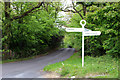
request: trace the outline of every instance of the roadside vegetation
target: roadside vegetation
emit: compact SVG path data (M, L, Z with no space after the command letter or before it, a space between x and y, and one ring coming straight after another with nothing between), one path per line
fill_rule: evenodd
M83 68L82 65L82 61L81 56L78 55L80 54L79 52L75 53L73 53L75 54L68 59L64 61L49 65L44 68L45 71L50 71L58 73L61 75L61 78L70 78L74 76L76 77L74 78L118 78L118 59L114 58L113 59L110 55L106 55L99 57L95 57L85 56L85 64Z
M90 11L88 12L87 12L85 17L86 17L85 19L87 23L86 24L85 28L89 29L93 31L101 31L101 35L97 36L85 36L85 55L96 56L101 56L105 54L108 54L114 57L118 57L119 56L120 58L120 53L119 49L120 43L119 37L120 39L120 32L119 34L120 29L119 24L120 26L119 20L120 22L120 14L119 16L120 10L119 11L120 5L119 7L120 3L120 2L118 3L106 3L105 2L106 6L102 6L102 5L98 7L96 6L95 5L90 7L90 9L86 9ZM82 34L77 32L78 33L71 32L73 33L66 33L64 41L65 47L67 47L69 45L76 49L78 51L80 51L82 48ZM80 14L75 13L77 14L73 14L72 18L70 20L70 24L67 24L67 26L75 28L75 27L80 28L81 28L80 22L81 18L79 15ZM83 9L80 6L82 5L80 4L79 5L77 8L81 8L77 10ZM82 12L81 13L82 15Z
M84 78L118 78L119 73L118 72L118 59L120 55L120 53L119 49L120 43L118 39L120 36L118 32L120 28L119 29L120 14L119 16L120 11L119 8L120 2L118 3L103 3L99 4L98 2L98 6L95 2L92 6L87 7L86 10L86 15L84 12L84 7L81 7L87 5L85 6L92 4L90 3L86 3L78 2L76 8L79 12L82 8L83 12L81 11L80 13L76 12L72 17L70 20L69 24L66 24L66 26L74 28L81 28L80 21L82 19L81 14L87 22L85 28L90 29L94 31L101 31L101 35L99 36L85 36L85 65L82 69L81 60L82 40L82 34L80 33L66 33L64 40L64 46L66 49L69 45L70 46L75 49L77 53L74 53L74 55L68 59L62 62L61 62L46 66L44 69L46 71L53 71L60 74L62 78L63 77L67 77Z
M0 2L0 6L1 5L3 10L2 13L2 51L1 49L2 55L2 59L4 60L13 61L17 59L22 59L34 56L43 54L48 52L60 46L61 44L61 42L64 36L64 31L59 29L56 27L55 26L57 21L57 23L62 24L64 21L57 20L57 18L58 11L56 11L56 7L52 7L54 6L58 6L59 8L60 3L56 3L34 2Z
M48 52L37 55L32 56L24 58L12 59L2 60L1 59L0 64L7 63L16 62L20 61L24 61L37 58L48 55L49 54L50 54L55 51L59 49L61 47L57 47L57 48L50 50Z

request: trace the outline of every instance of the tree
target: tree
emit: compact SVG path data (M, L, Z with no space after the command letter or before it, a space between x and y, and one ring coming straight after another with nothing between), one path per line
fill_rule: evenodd
M3 54L6 58L4 59L13 58L17 58L28 57L30 56L39 54L47 52L45 51L50 49L55 48L59 45L63 37L63 31L59 30L59 29L54 27L54 21L55 23L57 13L55 12L55 8L53 7L53 3L37 2L33 3L27 2L5 2L5 7L5 12L3 12L3 19L2 17L3 23L3 35L4 35L2 39L3 41L3 49L4 54ZM9 4L9 7L6 7L8 4ZM8 54L8 57L6 57L6 54ZM5 17L4 15L5 13ZM8 28L9 26L9 30ZM5 48L6 47L8 48ZM13 56L10 56L11 55Z
M87 23L85 27L86 28L90 29L94 31L101 31L102 34L99 36L93 36L85 37L85 55L99 56L103 55L108 54L112 55L114 57L118 57L119 53L119 51L118 46L120 45L119 42L118 38L119 36L119 32L118 34L119 29L118 27L120 19L119 21L119 19L120 15L119 17L119 3L102 3L96 6L97 5L94 5L98 3L93 3L95 4L89 7L87 7L87 11L86 15L87 15L86 17ZM75 33L67 33L70 34L67 39L68 42L68 38L70 40L69 43L66 42L66 44L71 44L69 45L73 46L74 48L80 48L76 50L81 50L80 44L81 40L81 34ZM79 22L80 22L81 18L79 15L80 14L73 14L73 16L70 21L72 23L68 24L67 25L67 26L72 27L79 27L81 26ZM79 5L78 8L80 7ZM79 43L79 47L78 46Z
M86 13L89 12L94 12L94 10L90 11L90 7L95 6L99 7L103 7L106 6L106 3L92 2L75 2L72 0L72 5L70 6L68 6L64 9L61 8L62 11L66 12L70 12L79 14L79 16L83 19L87 18L86 17ZM72 8L74 9L71 9Z
M96 38L92 38L90 41L90 45L93 43L95 43L94 46L93 44L91 50L92 48L95 52L94 53L94 55L104 54L109 54L113 56L114 57L118 57L118 56L120 53L119 54L119 50L118 46L120 45L119 42L118 37L120 37L118 32L119 30L119 29L118 25L120 24L119 21L120 21L119 18L120 18L119 14L120 10L119 12L119 7L120 3L108 3L106 7L98 11L94 14L89 14L88 19L87 17L87 21L91 24L89 24L89 27L94 29L95 30L100 30L102 34L101 35L100 37ZM99 52L99 53L96 54L96 52ZM100 51L104 51L102 52L100 53ZM94 41L91 41L92 40L94 39ZM97 27L94 27L95 26Z

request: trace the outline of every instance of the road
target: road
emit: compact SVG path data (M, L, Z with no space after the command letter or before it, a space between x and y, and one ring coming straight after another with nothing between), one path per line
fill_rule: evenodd
M28 60L26 61L22 61L10 63L6 63L2 65L2 77L5 78L44 78L43 74L44 75L47 73L43 71L41 73L40 69L41 70L47 65L51 64L65 60L71 56L72 54L73 56L74 50L73 48L63 48L61 49L56 51L48 55L33 59Z

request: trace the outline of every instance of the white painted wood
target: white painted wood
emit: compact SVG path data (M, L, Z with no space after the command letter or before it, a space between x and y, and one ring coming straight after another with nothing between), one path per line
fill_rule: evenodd
M86 25L86 21L85 20L81 20L80 23L82 26L82 31L83 29L82 34L82 67L84 67L84 31L85 33L84 26ZM81 23L84 22L84 24Z
M84 32L84 36L91 36L100 35L102 33L99 31L86 31L88 32Z
M84 36L91 36L100 35L102 33L99 31L94 31L84 28L85 24L86 26L86 21L85 20L81 20L80 23L82 27L83 28L66 28L66 31L69 32L82 32L82 67L84 67ZM84 24L81 23L84 22Z
M69 32L82 32L83 30L83 28L66 28L66 31Z
M82 33L82 67L84 67L84 30ZM83 30L84 29L84 25L82 25Z

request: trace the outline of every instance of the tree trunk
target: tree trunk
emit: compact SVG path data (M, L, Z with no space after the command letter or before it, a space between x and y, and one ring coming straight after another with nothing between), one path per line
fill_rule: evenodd
M5 2L5 6L4 4L5 10L5 24L2 26L4 27L3 36L1 37L7 36L8 38L4 41L3 42L4 46L3 44L3 49L6 50L2 53L4 53L5 58L9 58L9 54L8 49L9 51L9 45L8 47L9 43L10 31L11 24L10 19L10 2Z

